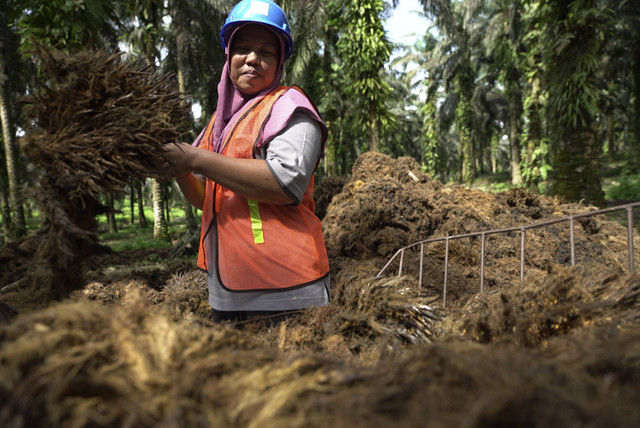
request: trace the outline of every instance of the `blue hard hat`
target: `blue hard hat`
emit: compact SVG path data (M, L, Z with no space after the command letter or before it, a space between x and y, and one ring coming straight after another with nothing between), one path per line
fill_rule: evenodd
M291 56L293 49L293 41L288 20L283 10L275 3L269 0L243 0L234 7L228 16L220 32L220 41L225 50L233 31L237 26L246 23L258 23L267 25L275 30L280 35L284 43L285 59Z

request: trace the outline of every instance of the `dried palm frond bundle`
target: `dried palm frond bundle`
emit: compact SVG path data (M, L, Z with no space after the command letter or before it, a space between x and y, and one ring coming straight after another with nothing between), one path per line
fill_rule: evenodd
M534 347L545 345L550 338L566 335L575 330L591 326L626 325L638 325L640 302L640 276L635 272L625 276L611 270L594 275L590 270L584 267L560 269L553 275L526 282L522 286L490 295L478 295L465 306L459 316L460 328L467 337L480 342L505 342Z
M209 320L211 316L211 309L208 302L208 287L206 273L199 270L193 270L174 274L167 282L162 292L164 298L163 305L174 317L176 321L180 321L186 324L192 324L198 320L205 319Z
M435 342L440 332L440 322L445 313L439 306L439 297L432 290L419 287L416 281L407 276L391 278L375 278L376 261L335 260L336 264L343 264L331 279L331 301L329 305L305 309L295 314L278 326L271 327L266 317L257 317L242 324L242 328L256 336L257 341L268 347L276 344L281 352L304 352L311 349L338 358L355 358L360 365L368 366L406 347ZM166 291L168 305L173 312L176 303L170 302L168 285ZM193 313L202 316L202 312L191 309Z
M346 263L334 278L332 293L332 304L335 314L325 328L324 336L337 334L345 337L348 342L357 347L359 342L384 338L401 343L420 343L431 342L436 335L435 326L442 315L442 311L433 305L435 299L439 298L432 291L418 286L417 281L407 276L388 278L374 278L375 263L369 263L362 261L352 261Z
M71 55L49 49L40 48L39 55L44 73L48 78L37 94L27 99L26 115L33 125L24 138L21 145L28 158L43 172L48 184L55 188L68 190L70 199L87 195L95 197L106 192L123 189L130 179L141 179L154 174L164 159L162 149L165 144L179 141L187 133L190 107L185 96L179 93L175 76L163 74L142 59L132 62L122 61L122 53L109 54L101 51L84 51Z
M178 92L176 78L161 73L143 60L123 62L121 53L110 54L100 51L86 51L70 54L39 46L36 53L46 79L34 96L26 98L25 116L30 126L21 142L21 148L40 173L39 187L32 190L44 216L41 234L44 238L36 254L37 260L52 272L46 280L52 288L75 289L80 282L77 261L97 246L97 224L94 217L105 209L98 201L99 196L108 192L121 191L130 181L160 174L166 167L164 145L177 142L187 133L190 107L184 96Z
M439 320L441 315L437 309L431 305L433 298L428 298L416 288L414 283L408 276L390 279L373 280L350 296L352 306L343 309L339 316L344 320L340 328L342 334L354 334L372 337L377 336L383 336L394 337L408 343L419 343L430 342L435 335L434 328L435 322Z

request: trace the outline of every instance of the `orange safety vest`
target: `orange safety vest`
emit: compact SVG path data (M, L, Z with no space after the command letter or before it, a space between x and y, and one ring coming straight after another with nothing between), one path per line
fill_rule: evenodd
M329 265L320 221L314 214L315 204L312 197L315 182L312 176L299 205L273 205L246 199L208 179L206 181L198 262L198 267L207 270L207 257L205 239L211 227L217 227L217 253L215 258L217 265L218 278L223 287L232 291L259 291L291 289L313 283L329 273ZM237 158L253 158L255 145L276 100L287 91L294 88L280 86L249 107L233 126L225 140L221 154ZM211 150L210 136L215 118L211 118L203 136L204 148Z

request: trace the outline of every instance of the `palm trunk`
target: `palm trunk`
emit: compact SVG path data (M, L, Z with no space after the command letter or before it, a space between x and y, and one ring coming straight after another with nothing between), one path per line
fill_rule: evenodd
M153 211L154 217L154 239L165 239L168 235L167 223L163 214L163 201L161 184L155 179L151 179ZM154 2L149 2L141 12L139 17L145 26L148 25L157 26L159 22L158 4ZM144 36L143 44L147 62L151 65L155 65L155 61L157 57L155 33L151 32L146 32Z
M338 174L337 170L338 166L336 161L337 157L337 140L339 132L333 122L327 121L328 135L327 141L325 142L324 153L324 175L328 177L329 176L334 176Z
M470 102L471 98L462 98L459 103L456 113L459 130L461 165L461 181L466 184L471 184L477 175L477 171L475 167L474 148L474 142L472 137L473 129L473 113Z
M474 126L471 133L472 149L473 162L475 174L476 177L484 172L483 153L484 146L480 137L480 133L477 128L475 120L474 122Z
M134 211L135 203L135 198L134 183L130 182L129 186L130 190L130 224L133 225L135 221L135 215Z
M499 151L498 149L499 141L499 137L495 135L493 135L491 141L491 155L490 159L491 165L491 170L492 174L496 174L498 171L498 155Z
M513 16L513 25L509 25L510 30L509 33L511 57L510 65L508 67L508 78L507 89L509 109L508 115L509 127L510 158L511 180L512 185L517 186L521 185L523 181L520 165L521 161L519 136L520 132L520 119L522 108L522 98L520 88L521 72L518 66L518 57L520 49L520 1L514 1L508 6Z
M323 170L325 176L331 176L336 175L337 166L336 163L336 147L337 137L334 122L334 113L332 108L328 108L325 112L324 116L328 130L328 138L324 145ZM323 53L322 62L322 71L325 76L331 76L331 63L332 65L331 49L325 48ZM325 47L332 46L332 32L326 27L323 36L323 42ZM326 84L328 88L332 87L331 79L327 79Z
M188 41L188 31L186 27L186 23L179 4L174 0L170 4L171 16L175 27L176 39L177 74L180 93L186 93L185 73L184 70L186 60L184 57L184 47ZM177 194L181 195L187 230L190 231L197 229L197 225L191 204L179 190ZM174 180L171 185L176 185Z
M11 227L10 229L11 221L11 213L9 204L6 195L5 186L0 186L0 208L2 215L2 232L0 235L0 244L3 245L5 241L10 239L11 235Z
M109 233L117 233L117 227L115 215L114 210L114 198L112 192L107 192L106 197L106 205L108 210L107 213L107 221L108 229Z
M369 107L369 132L370 150L373 151L379 152L380 150L379 129L379 125L378 118L375 111L373 104Z
M165 183L162 183L161 186L162 190L162 194L163 204L165 211L165 218L167 225L170 224L170 190Z
M633 79L633 86L634 100L632 109L633 113L630 122L632 125L632 130L633 136L630 140L632 143L630 162L636 170L640 170L640 56L640 35L639 33L634 54L634 61L632 69Z
M521 106L519 102L519 97L516 89L515 88L510 91L509 98L509 114L508 112L509 128L510 156L511 180L512 185L516 186L521 185L523 181L520 166L520 153L519 130L519 114Z
M529 106L526 112L528 128L526 130L526 159L525 157L526 168L529 173L527 176L527 186L532 189L537 189L541 178L539 170L540 166L547 161L541 155L534 158L537 149L539 149L542 143L542 121L540 111L540 105L539 101L541 81L537 74L532 80Z
M563 51L550 57L548 72L550 76L549 92L550 106L548 113L552 118L554 129L554 135L557 139L553 161L555 173L553 187L554 194L563 197L569 201L583 201L600 206L604 206L604 196L600 181L600 156L603 148L598 138L592 104L585 88L593 90L598 87L594 66L583 63L586 56L598 58L598 32L602 30L593 22L578 23L578 19L570 13L572 9L567 1L554 4L558 16L565 18L565 23L579 25L579 31L577 35ZM585 0L581 6L590 10L595 9L596 4L595 0ZM579 77L583 83L579 90L574 90L575 86L571 84L572 80Z
M0 85L0 119L2 123L3 136L9 193L8 198L12 214L11 221L12 219L11 228L13 233L13 237L16 238L26 235L26 226L22 202L20 201L19 188L19 180L17 154L17 150L15 142L15 135L9 111L8 95L5 90L5 85ZM0 71L4 69L4 65L0 61Z
M601 147L598 140L596 131L591 127L580 129L568 129L563 132L554 157L554 168L555 174L553 186L553 193L563 197L569 201L578 201L582 200L600 206L604 206L604 196L600 181L600 157Z
M473 154L471 138L470 139L469 131L463 128L460 132L461 164L461 181L466 184L470 184L475 177L475 171L473 159Z
M138 196L138 210L139 228L147 228L148 226L144 210L144 204L143 195L142 182L136 182L136 189Z
M614 131L614 117L612 113L606 113L606 137L607 155L607 159L610 163L614 161L615 152Z
M166 240L168 237L168 230L163 211L163 203L162 186L156 179L152 179L153 210L154 216L154 224L153 233L154 239L162 239Z
M194 214L194 210L191 204L186 197L183 196L181 200L182 202L183 208L185 215L185 219L187 230L191 231L197 229L198 225ZM171 183L172 189L174 191L178 193L176 194L183 195L174 179Z
M541 84L540 77L536 75L532 80L531 93L531 101L527 112L528 124L527 154L529 163L531 160L535 150L539 147L542 137L542 124L541 122L539 101L540 89Z
M461 48L465 53L461 70L457 72L456 82L458 86L456 90L459 94L459 99L455 114L456 122L459 130L460 142L461 170L461 181L468 185L477 177L477 171L475 167L475 149L474 144L475 114L473 110L472 103L474 84L474 74L470 64L471 63L467 49L468 36L465 36L461 44Z

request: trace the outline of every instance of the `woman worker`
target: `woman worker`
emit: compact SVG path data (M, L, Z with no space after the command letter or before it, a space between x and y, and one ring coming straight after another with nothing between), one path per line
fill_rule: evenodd
M320 220L314 215L313 174L322 153L327 131L316 109L300 88L279 86L284 60L292 54L293 42L287 17L278 5L268 0L243 0L234 7L221 30L220 39L227 58L218 87L217 110L193 145L182 143L167 149L178 172L176 179L182 191L193 205L203 211L198 266L207 271L210 303L214 322L241 321L258 317L270 317L313 306L326 305L329 301L329 267Z

